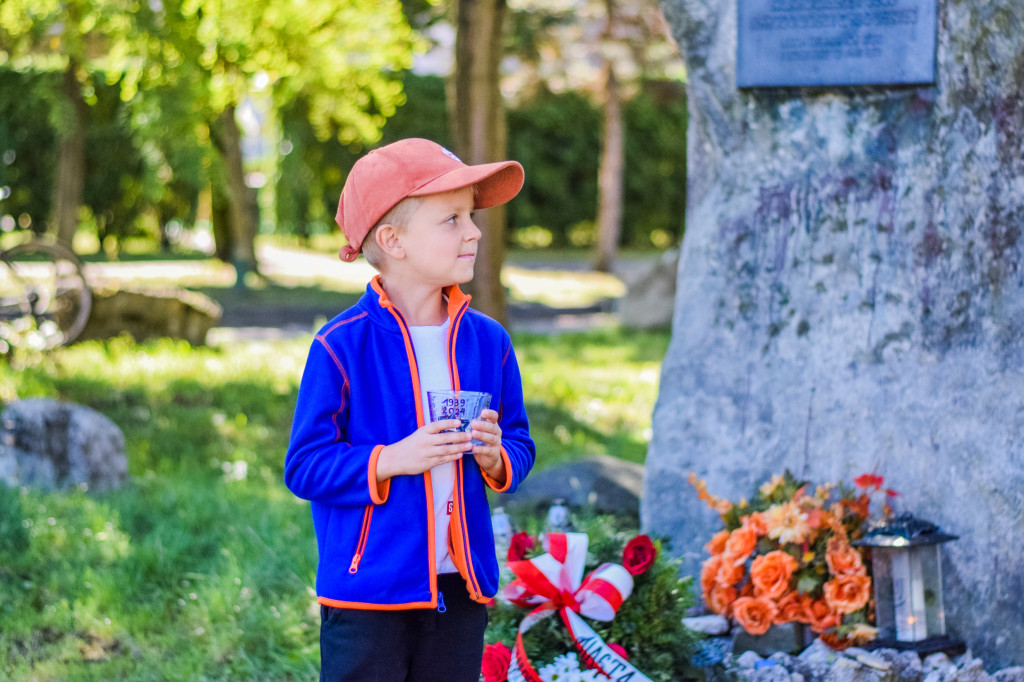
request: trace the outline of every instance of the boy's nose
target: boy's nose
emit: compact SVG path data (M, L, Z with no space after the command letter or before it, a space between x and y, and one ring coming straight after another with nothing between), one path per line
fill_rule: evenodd
M469 228L466 235L465 240L470 241L479 240L482 236L482 232L475 222L471 216L469 222Z

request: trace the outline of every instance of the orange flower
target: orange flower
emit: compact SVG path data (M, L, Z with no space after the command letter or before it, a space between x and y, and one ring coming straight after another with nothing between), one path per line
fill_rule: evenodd
M724 552L737 558L746 558L755 549L757 542L757 536L753 530L746 526L744 526L732 531L725 545Z
M733 604L733 615L739 625L752 635L764 634L770 627L776 615L777 608L774 602L764 597L739 597Z
M750 574L755 591L755 595L775 599L782 597L790 588L790 580L794 571L798 568L798 563L791 555L779 550L775 550L766 554L755 557L751 565Z
M740 582L743 578L745 574L745 564L746 556L737 558L726 552L721 555L721 560L716 577L716 583L720 585L734 585Z
M704 600L709 610L714 613L728 617L730 608L737 598L737 592L735 588L731 586L723 586L719 585L714 587L708 592L704 594Z
M728 530L723 530L713 536L711 540L705 545L704 549L711 555L717 555L723 552L730 534Z
M774 621L777 624L781 624L793 622L804 623L806 624L810 622L810 618L807 607L809 599L795 591L791 591L777 601L778 612Z
M801 544L807 540L811 532L807 515L793 502L775 504L764 513L764 518L768 532L768 537L775 539L784 544L788 543Z
M838 614L834 612L828 604L823 600L808 600L806 603L809 622L813 631L820 634L829 628L839 625L840 619Z
M781 485L786 481L783 476L779 474L774 474L770 480L762 485L759 490L763 497L768 497Z
M826 561L830 571L834 575L866 575L866 569L862 561L860 553L850 545L845 533L840 525L838 530L828 541L826 553Z
M854 646L862 646L878 637L878 628L865 624L859 624L853 625L853 629L848 633L847 638Z
M743 524L753 531L759 537L767 535L768 531L764 516L759 512L752 512L751 514L744 518Z
M721 565L722 559L721 555L713 555L703 562L700 578L702 592L706 594L716 585L717 576Z
M864 607L867 603L870 596L871 586L871 579L865 575L839 575L824 584L824 596L831 609L840 614L850 614Z
M860 518L867 518L870 514L870 497L866 494L862 494L852 501L844 501L844 503L850 511Z
M726 514L732 509L732 504L727 500L712 495L707 492L706 480L698 479L695 472L690 472L688 479L689 483L696 489L699 499L705 502L711 508L716 510L722 515Z
M822 632L820 636L821 641L834 651L842 651L852 646L853 643L848 639L840 637L836 632Z

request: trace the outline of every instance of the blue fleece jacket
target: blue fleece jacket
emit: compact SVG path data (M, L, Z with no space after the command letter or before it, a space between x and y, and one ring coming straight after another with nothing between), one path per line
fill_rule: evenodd
M429 473L395 476L378 485L375 466L382 447L405 438L428 420L421 396L416 361L407 322L389 300L375 276L357 304L325 325L314 338L300 385L285 469L285 483L299 497L310 501L319 550L316 594L321 604L345 608L376 609L432 608L438 605L434 542L432 490ZM519 370L508 334L497 322L468 307L469 298L455 286L446 290L450 320L447 353L453 388L490 392L502 431L502 456L507 478L502 486L482 472L470 454L457 460L448 550L473 599L484 603L498 591L498 572L485 485L499 492L514 492L534 463L536 449L529 435Z

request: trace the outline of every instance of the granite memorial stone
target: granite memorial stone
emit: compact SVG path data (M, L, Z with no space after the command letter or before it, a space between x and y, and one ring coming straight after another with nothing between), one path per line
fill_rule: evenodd
M898 509L926 518L961 538L943 551L947 630L992 666L1024 664L1024 629L1019 596L1024 593L1024 171L1024 11L1019 0L947 0L938 7L934 85L912 87L769 89L737 88L737 3L714 0L663 0L662 6L686 62L689 110L687 231L681 250L671 344L663 364L641 503L644 530L668 536L688 573L697 574L706 543L721 523L686 483L691 470L706 480L710 492L734 500L751 495L755 486L784 469L813 482L840 482L874 470L899 492Z

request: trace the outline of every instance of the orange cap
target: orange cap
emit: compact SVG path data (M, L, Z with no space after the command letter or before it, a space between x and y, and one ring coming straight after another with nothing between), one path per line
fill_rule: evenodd
M524 170L516 160L468 166L454 154L437 143L421 138L407 138L371 151L356 162L348 175L340 197L335 219L349 243L338 255L346 262L353 262L360 252L362 243L368 233L389 210L406 197L441 193L476 185L475 210L504 204L518 194L524 182Z

